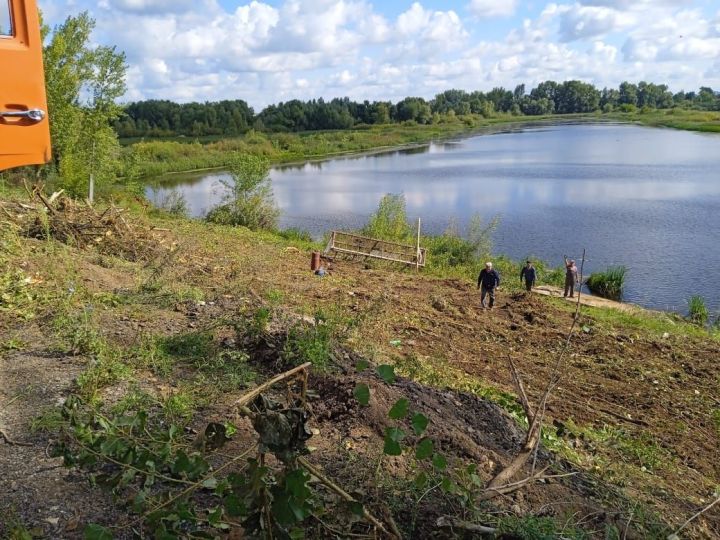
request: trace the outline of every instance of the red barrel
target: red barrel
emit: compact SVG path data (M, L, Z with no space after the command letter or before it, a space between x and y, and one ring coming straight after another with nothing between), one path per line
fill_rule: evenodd
M320 268L321 262L321 255L319 251L313 251L311 255L311 271L315 271Z

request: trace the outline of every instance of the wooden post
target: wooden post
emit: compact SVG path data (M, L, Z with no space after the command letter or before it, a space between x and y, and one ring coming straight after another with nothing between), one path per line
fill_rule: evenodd
M417 225L417 232L416 255L416 272L419 272L420 262L420 244L421 222L421 218L418 218Z

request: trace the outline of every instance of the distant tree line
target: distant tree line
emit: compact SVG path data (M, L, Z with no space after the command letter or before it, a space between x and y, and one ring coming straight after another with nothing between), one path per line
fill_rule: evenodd
M683 108L705 110L720 110L720 93L708 87L701 87L699 91L671 93L667 85L642 82L635 84L623 81L618 88L598 89L590 84L575 80L560 83L552 81L542 82L528 93L524 84L519 85L512 91L498 86L486 92L448 89L429 101L419 97L408 97L396 103L377 101L356 102L346 98L338 98L327 101L320 99L307 101L293 100L268 106L258 114L243 100L179 104L165 100L151 100L132 103L126 106L124 116L114 123L120 137L158 137L175 136L238 135L250 130L282 132L346 129L354 126L410 122L421 124L437 123L444 116L460 116L472 114L489 117L499 114L526 115L539 115L622 111L629 112L652 109Z

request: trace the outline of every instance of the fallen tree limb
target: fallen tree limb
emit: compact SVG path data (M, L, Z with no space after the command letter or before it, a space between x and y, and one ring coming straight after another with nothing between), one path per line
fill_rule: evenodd
M4 440L6 444L10 445L19 446L24 446L28 447L33 446L31 443L27 443L16 441L8 436L4 430L0 429L0 437Z
M322 483L344 499L349 502L358 502L357 500L330 479L321 472L304 458L300 456L297 461ZM381 522L371 514L363 504L363 514L366 519L376 527L390 537L400 539L397 534L389 532Z
M460 529L486 536L493 536L498 532L497 528L472 523L449 516L442 516L436 520L436 526L442 528L449 528Z
M312 364L308 362L276 376L257 387L234 402L233 407L241 408L246 406L254 400L257 396L270 387L276 384L308 369Z
M720 502L720 497L717 497L714 501L692 516L681 525L675 532L667 536L667 540L679 540L678 534L688 525L693 521L709 510L714 506Z

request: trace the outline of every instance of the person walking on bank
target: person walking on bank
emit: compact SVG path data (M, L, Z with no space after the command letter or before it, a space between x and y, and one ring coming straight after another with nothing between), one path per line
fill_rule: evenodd
M526 266L521 269L520 278L521 284L524 280L527 292L531 292L532 288L535 284L536 280L536 270L529 259L526 262Z
M500 282L500 277L498 272L494 270L491 262L487 262L484 269L481 270L478 279L478 288L481 289L481 305L484 310L486 306L485 301L486 296L489 296L489 306L491 310L494 305L496 288L499 288Z
M574 297L575 285L579 283L578 274L578 270L574 260L564 257L565 261L566 268L566 272L564 294L563 296L572 298Z

